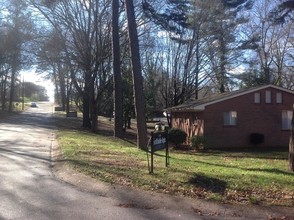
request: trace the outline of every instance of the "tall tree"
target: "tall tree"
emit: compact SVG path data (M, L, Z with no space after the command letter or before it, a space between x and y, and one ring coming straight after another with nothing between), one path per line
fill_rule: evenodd
M243 31L243 36L247 35L249 40L251 38L251 45L246 45L251 47L251 51L248 50L247 58L252 68L254 65L255 73L256 83L261 84L269 84L269 83L289 88L289 82L291 71L288 64L291 63L291 53L288 52L292 50L291 41L293 33L293 27L294 23L291 20L283 25L278 25L271 17L272 10L277 6L277 2L274 0L262 0L255 3L250 15L255 17L248 23L244 32Z
M293 15L294 9L294 0L282 0L273 10L271 13L271 17L278 23L284 23L288 20L292 20L294 19Z
M26 5L24 2L20 3L19 1L13 0L9 0L7 7L7 12L6 27L8 31L7 36L6 46L7 50L6 56L8 57L7 61L10 67L11 73L9 103L9 111L12 111L14 98L15 98L15 87L16 83L17 75L21 68L25 67L24 52L24 43L29 40L31 34L32 28L32 24L30 21L30 13L26 9Z
M145 15L149 18L162 29L165 30L160 34L158 34L155 44L155 52L157 56L149 56L146 60L147 64L152 57L153 57L154 62L158 67L162 73L162 81L161 85L162 95L164 97L167 107L180 104L192 98L198 98L198 91L203 80L201 80L205 60L203 51L205 42L205 30L204 25L207 15L199 6L202 2L199 1L199 5L197 5L196 1L166 1L166 5L162 7L156 7L156 4L164 4L161 2L150 1L144 0L143 5Z
M166 101L174 105L178 105L192 98L198 98L199 91L212 81L218 88L219 92L224 92L232 81L230 71L240 65L241 53L239 49L238 35L238 27L245 21L239 13L251 7L251 0L229 1L216 0L212 1L190 0L173 1L173 0L164 1L165 5L161 7L156 7L157 4L163 4L162 1L150 0L144 0L143 5L146 16L162 28L167 37L159 39L163 45L160 49L165 61L161 63L166 64L163 69L165 84L165 92L163 93L165 97L172 97L172 102ZM161 32L160 36L164 36Z
M229 89L229 85L232 81L232 76L230 73L231 70L236 68L240 64L238 59L242 54L240 50L239 33L239 27L246 21L240 12L250 9L252 5L252 0L238 0L234 1L226 0L216 0L210 3L207 13L209 18L208 30L209 28L211 35L208 40L210 43L208 49L208 55L210 60L210 64L213 73L212 78L216 85L220 93L222 93Z
M36 72L41 73L45 72L48 74L43 77L52 80L55 86L55 102L62 106L63 110L69 111L69 98L70 94L71 84L68 67L64 61L63 50L63 45L64 43L62 38L60 38L60 34L54 28L51 32L47 30L43 35L40 31L38 35L43 36L35 40L34 49L37 59L38 57L38 61L36 64L37 69Z
M112 78L110 57L111 59L111 15L110 11L111 7L111 1L99 0L93 0L85 1L83 0L69 1L64 0L60 1L50 1L39 3L33 0L28 0L40 11L53 27L57 30L64 42L63 48L65 61L70 70L71 80L82 100L83 122L83 127L92 129L92 131L96 131L99 105L104 97L103 94L111 84Z
M272 12L274 19L280 23L292 22L294 17L293 18L294 6L294 0L284 0L286 1L282 1ZM293 111L292 122L291 124L292 126L289 141L289 169L294 172L294 103L293 106ZM293 54L289 54L292 59L292 62L294 59ZM293 42L293 38L292 40L292 49L294 45ZM290 17L289 21L285 20Z
M113 72L114 78L113 76L114 82L114 118L115 122L114 127L114 136L117 137L122 137L123 131L123 108L122 91L123 93L122 86L122 80L120 68L120 46L119 25L119 0L112 0L112 52Z
M138 148L143 149L147 149L147 128L146 123L145 106L145 102L143 88L143 81L141 64L139 48L139 43L138 39L137 26L135 16L135 12L134 7L133 0L125 0L125 6L127 18L130 48L132 67L133 78L134 94L135 107L137 120L137 144Z

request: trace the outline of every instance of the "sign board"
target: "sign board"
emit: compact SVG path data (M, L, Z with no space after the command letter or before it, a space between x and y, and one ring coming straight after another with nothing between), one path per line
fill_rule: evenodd
M167 136L166 132L162 133L158 133L160 132L156 133L153 133L152 136L152 148L153 152L164 149L165 147L166 149L167 140Z
M164 149L166 149L166 168L169 164L169 159L168 142L168 136L167 132L163 131L165 132L159 132L151 133L151 168L150 173L153 174L154 160L154 152Z
M77 112L75 111L71 111L73 112L67 112L67 117L77 117Z
M59 106L57 106L53 109L56 111L63 111L63 107Z

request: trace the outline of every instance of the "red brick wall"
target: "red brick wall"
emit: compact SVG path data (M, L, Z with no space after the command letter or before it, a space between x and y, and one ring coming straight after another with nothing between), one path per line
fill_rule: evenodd
M254 103L254 92L240 96L231 99L206 106L205 111L201 112L174 112L172 115L172 126L183 129L188 135L188 139L195 135L204 135L206 140L206 147L213 148L233 148L255 146L250 143L249 137L251 133L259 133L265 135L264 143L257 146L270 147L288 146L289 136L289 131L282 130L282 110L292 110L292 106L294 102L294 95L283 91L272 88L267 88L267 89L256 91L260 93L260 104ZM223 117L223 113L229 111L237 111L237 126L224 126ZM272 101L270 104L265 103L265 91L270 89ZM282 92L282 104L276 104L276 92ZM197 123L195 123L195 118L197 117Z
M242 147L255 146L250 143L249 139L250 133L258 133L263 134L265 138L263 144L257 145L259 146L272 147L287 146L289 139L289 131L282 130L282 110L291 110L294 102L294 95L271 88L263 90L260 90L261 99L261 103L258 104L254 103L254 92L221 102L207 106L205 110L205 114L204 116L205 122L204 135L207 142L207 146L212 148L237 147ZM227 111L237 111L237 126L223 126L223 112ZM271 90L272 102L269 104L265 103L265 90ZM282 104L276 104L276 92L282 92Z

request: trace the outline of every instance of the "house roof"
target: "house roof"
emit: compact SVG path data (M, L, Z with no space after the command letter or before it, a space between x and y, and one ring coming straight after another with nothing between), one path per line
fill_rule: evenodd
M263 85L265 86L261 86L249 88L218 94L211 95L211 96L200 99L194 100L168 109L166 110L171 112L186 111L202 111L204 110L206 106L220 102L237 97L250 93L258 91L263 89L272 88L289 93L294 95L294 91L273 85Z

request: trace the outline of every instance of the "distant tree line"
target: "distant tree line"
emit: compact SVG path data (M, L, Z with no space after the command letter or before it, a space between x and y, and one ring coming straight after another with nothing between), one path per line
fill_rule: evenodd
M47 91L45 87L31 82L21 82L17 84L16 89L16 100L22 100L23 96L24 97L28 100L33 101L31 102L45 101L49 101L49 96L47 95Z

